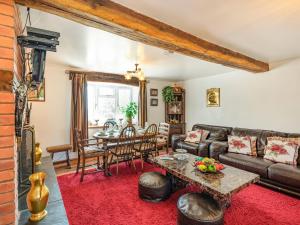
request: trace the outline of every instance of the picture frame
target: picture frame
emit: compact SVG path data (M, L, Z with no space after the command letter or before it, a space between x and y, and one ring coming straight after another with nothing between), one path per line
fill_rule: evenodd
M158 89L151 88L150 91L150 96L158 96Z
M211 89L207 89L206 97L207 107L220 107L220 88L209 88Z
M158 99L156 98L151 98L150 102L150 106L158 106Z
M45 80L44 78L43 82L41 82L39 86L34 90L30 90L28 94L28 101L45 102Z

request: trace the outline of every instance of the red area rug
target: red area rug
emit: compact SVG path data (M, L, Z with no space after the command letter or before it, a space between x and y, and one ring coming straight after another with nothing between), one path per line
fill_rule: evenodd
M84 176L84 182L79 182L79 175L70 174L58 177L58 179L69 221L71 225L172 225L176 225L176 205L178 197L186 192L186 190L182 190L172 194L168 200L158 203L151 203L140 200L138 196L138 177L140 173L136 174L128 167L121 163L118 177L116 176L114 168L112 168L113 177L106 177L101 173ZM300 225L300 200L265 188L257 185L252 185L237 194L233 197L231 207L225 211L225 225ZM159 170L146 163L146 171ZM139 164L136 168L140 169Z

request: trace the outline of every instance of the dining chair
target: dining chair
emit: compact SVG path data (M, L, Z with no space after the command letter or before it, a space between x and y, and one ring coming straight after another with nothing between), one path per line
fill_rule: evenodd
M110 164L111 164L114 157L116 158L116 162L117 168L116 174L118 175L119 171L119 163L122 162L128 162L129 165L131 163L135 171L136 171L136 169L134 161L134 146L135 142L136 132L135 128L129 125L122 129L122 130L118 139L117 144L115 148L111 150L112 157L111 158Z
M114 121L109 120L105 122L103 126L103 131L107 131L107 130L111 129L117 125L118 124Z
M157 125L155 124L151 124L146 130L144 134L140 143L136 144L134 148L135 150L135 156L138 157L137 153L138 153L141 160L141 165L143 171L144 164L144 160L145 162L148 157L150 153L151 154L153 158L153 153L155 153L155 155L158 155L157 148Z
M167 123L161 122L158 127L157 144L157 149L160 150L166 148L166 153L169 153L169 143L170 125Z
M77 130L75 130L76 134L76 137L75 142L77 146L78 152L78 156L76 172L77 175L79 171L81 168L81 173L80 182L82 182L85 175L98 172L104 172L105 170L104 166L105 162L106 159L107 161L106 151L100 146L96 143L95 144L95 139L84 139L83 140L81 131ZM96 170L87 172L84 170L88 167L94 166L96 165L97 166ZM98 162L87 164L86 161L88 159L93 159L91 158L96 158ZM100 164L100 158L102 158L103 165L101 167Z

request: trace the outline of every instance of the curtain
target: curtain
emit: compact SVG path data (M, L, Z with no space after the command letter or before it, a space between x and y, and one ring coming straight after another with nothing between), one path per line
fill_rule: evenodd
M87 90L87 81L86 76L85 74L81 74L71 73L70 75L72 82L72 86L71 107L71 124L70 133L71 143L73 146L73 150L76 152L77 148L75 140L76 136L75 129L77 129L82 132L82 136L84 139L88 138L88 111Z
M146 85L147 81L145 80L141 81L139 81L139 109L138 111L139 115L138 117L139 121L139 125L143 127L145 126L145 122L147 121L147 92Z

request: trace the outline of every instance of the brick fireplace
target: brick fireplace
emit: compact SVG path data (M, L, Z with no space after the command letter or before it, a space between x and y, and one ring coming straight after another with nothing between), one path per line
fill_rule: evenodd
M18 79L21 75L22 66L20 58L20 50L15 39L21 30L20 20L18 11L13 0L0 0L0 224L15 224L17 215L17 160L15 132L15 101L12 86L12 79Z

